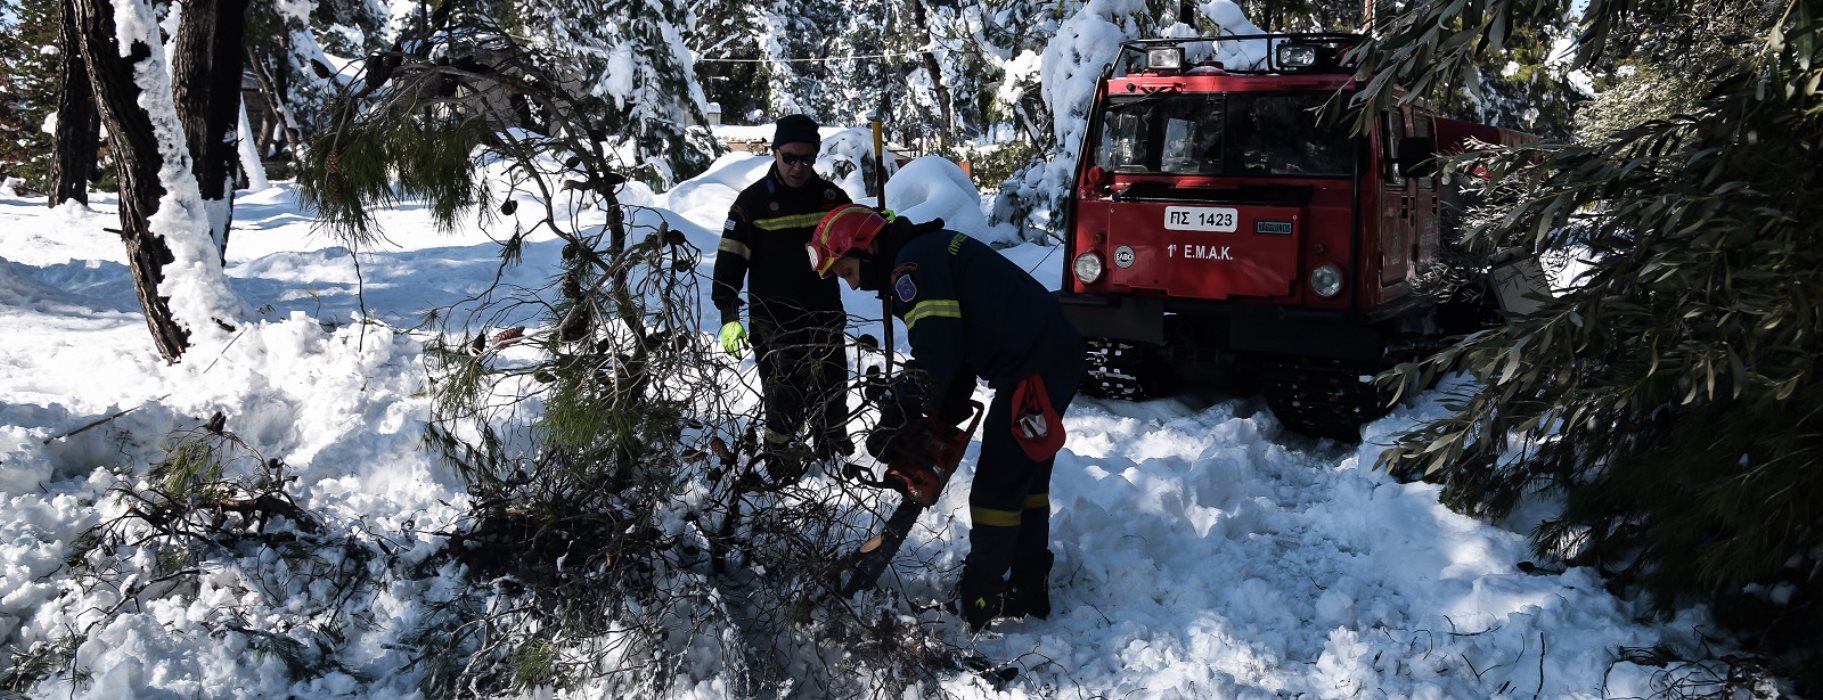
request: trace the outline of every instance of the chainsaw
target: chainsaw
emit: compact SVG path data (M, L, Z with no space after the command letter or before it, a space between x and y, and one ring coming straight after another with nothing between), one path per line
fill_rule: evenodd
M845 598L874 585L903 543L920 513L935 503L955 471L985 412L982 402L970 401L972 416L964 429L930 417L908 423L904 433L889 444L883 456L887 466L883 478L874 481L860 468L851 465L851 476L865 484L898 492L903 498L881 530L854 552L838 560L831 569L830 576L838 593Z

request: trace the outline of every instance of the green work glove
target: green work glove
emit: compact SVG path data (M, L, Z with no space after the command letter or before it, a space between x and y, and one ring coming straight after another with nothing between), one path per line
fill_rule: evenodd
M739 321L730 321L723 325L720 332L720 341L725 352L738 359L742 357L742 347L747 344L747 333Z

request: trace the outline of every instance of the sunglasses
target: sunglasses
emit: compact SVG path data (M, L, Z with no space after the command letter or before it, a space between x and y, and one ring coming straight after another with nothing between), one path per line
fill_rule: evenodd
M799 156L790 155L782 152L777 152L781 162L787 165L813 165L818 157L817 153Z

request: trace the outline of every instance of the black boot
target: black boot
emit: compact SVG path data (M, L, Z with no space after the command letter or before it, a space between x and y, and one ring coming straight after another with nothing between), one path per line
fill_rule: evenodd
M805 475L812 457L809 446L785 436L776 436L769 431L761 448L760 461L765 470L765 479L759 479L755 474L756 486L764 490L773 490L795 483Z
M1006 582L996 577L974 574L966 567L963 576L958 585L958 598L957 602L958 614L968 623L971 633L978 632L987 626L993 619L1001 614Z
M1047 582L1054 563L1054 554L1047 549L1036 555L1021 559L1013 566L1001 615L1007 617L1027 616L1042 619L1048 618L1051 611Z

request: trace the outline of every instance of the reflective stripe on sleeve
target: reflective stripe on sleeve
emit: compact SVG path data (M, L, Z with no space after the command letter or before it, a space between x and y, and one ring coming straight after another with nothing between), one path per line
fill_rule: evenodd
M751 251L749 246L743 243L727 238L722 238L718 246L718 251L730 253L747 259L751 259Z
M908 331L920 320L931 317L962 318L959 302L955 300L933 299L917 303L911 310L904 315L903 319Z

